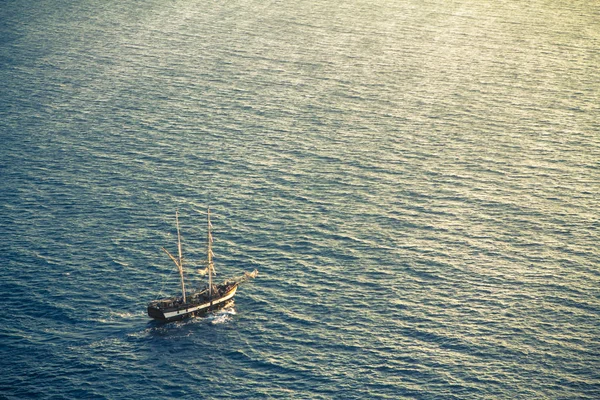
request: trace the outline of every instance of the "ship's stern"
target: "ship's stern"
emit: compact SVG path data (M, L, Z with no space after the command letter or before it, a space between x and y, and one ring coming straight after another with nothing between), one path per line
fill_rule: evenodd
M148 314L151 318L164 321L166 319L164 314L162 310L158 307L158 305L154 303L150 303L148 306L147 310Z

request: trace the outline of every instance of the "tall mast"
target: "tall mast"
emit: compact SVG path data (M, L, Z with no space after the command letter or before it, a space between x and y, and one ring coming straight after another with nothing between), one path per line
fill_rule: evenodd
M186 294L184 281L183 268L183 262L180 231L178 219L178 210L176 210L176 223L177 227L178 245L178 254L179 256L177 265L178 267L181 279L181 280L183 299L184 304L186 301Z
M207 215L207 258L209 278L209 297L212 302L212 276L214 267L212 257L213 257L212 246L213 239L212 236L212 226L210 220L210 208L208 208Z

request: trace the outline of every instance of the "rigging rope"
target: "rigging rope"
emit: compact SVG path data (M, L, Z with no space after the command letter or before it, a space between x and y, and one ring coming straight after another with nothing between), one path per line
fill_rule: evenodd
M162 294L167 281L175 271L174 269L171 269L171 273L166 275L163 279L162 286L155 299L156 300L158 300L161 296Z

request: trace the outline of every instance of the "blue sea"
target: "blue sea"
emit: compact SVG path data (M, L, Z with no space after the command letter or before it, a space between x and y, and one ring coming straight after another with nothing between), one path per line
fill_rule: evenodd
M0 8L0 399L600 399L600 4L595 0L552 1L332 0L162 0L130 1L2 0ZM148 301L181 293L177 269L160 247L177 252L175 211L179 209L188 288L204 282L196 272L206 256L206 208L213 212L215 263L219 280L258 268L259 277L239 288L233 307L210 316L161 325L145 314Z

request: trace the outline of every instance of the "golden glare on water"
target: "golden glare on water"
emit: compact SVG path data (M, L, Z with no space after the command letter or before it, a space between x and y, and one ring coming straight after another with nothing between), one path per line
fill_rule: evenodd
M0 5L0 115L1 229L4 245L0 292L6 311L0 315L0 334L3 338L0 385L6 398L192 398L421 399L596 398L598 393L599 289L600 71L598 8L593 2L501 1L293 1L77 2L24 0ZM146 304L199 285L207 245L199 214L208 204L215 213L215 262L223 276L257 268L261 274L236 294L235 303L219 314L167 324L148 321ZM159 248L176 240L172 210L180 209L186 258L181 276Z

